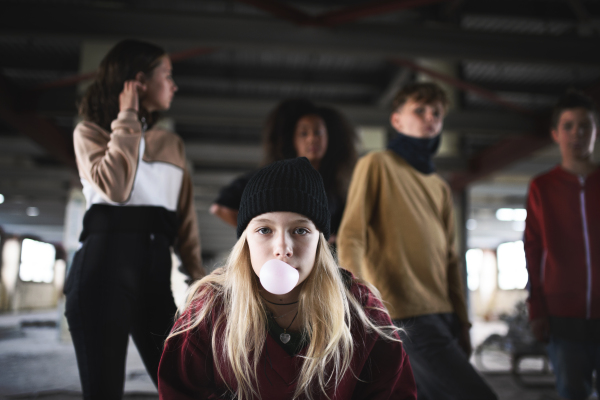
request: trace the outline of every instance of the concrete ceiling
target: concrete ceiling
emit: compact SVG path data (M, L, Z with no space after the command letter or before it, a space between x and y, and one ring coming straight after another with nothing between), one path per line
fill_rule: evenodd
M183 137L194 174L196 204L200 219L204 256L211 258L227 250L235 239L234 231L206 212L221 187L241 173L256 167L261 159L261 129L267 113L280 99L305 96L320 104L332 105L343 111L361 131L376 129L385 135L391 96L404 83L428 78L423 69L414 69L396 61L401 59L439 72L455 103L446 120L443 150L436 159L439 172L452 182L466 182L470 188L471 217L482 219L478 229L471 231L471 245L493 242L489 237L511 239L497 224L484 230L491 209L522 204L529 178L559 161L556 151L543 149L548 143L544 124L550 107L567 87L590 89L600 82L600 54L597 50L600 30L600 0L490 0L413 1L410 8L398 2L332 1L247 1L137 0L94 1L40 0L4 0L0 4L0 193L6 199L0 206L0 224L6 232L35 234L46 240L61 241L69 190L79 184L72 164L71 132L77 117L75 105L80 92L81 75L93 71L104 50L122 38L148 39L165 47L174 57L174 77L180 89L167 116L172 127ZM27 216L27 207L37 207L39 216ZM387 6L386 12L377 11L376 4Z

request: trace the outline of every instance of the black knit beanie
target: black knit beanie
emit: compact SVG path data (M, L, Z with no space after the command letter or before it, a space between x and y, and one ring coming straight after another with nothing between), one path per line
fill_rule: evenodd
M238 217L237 233L238 239L254 217L269 212L286 211L298 213L310 219L328 240L330 233L330 216L327 198L322 178L318 171L313 168L307 158L301 157L275 162L266 166L257 172L249 181L242 195Z

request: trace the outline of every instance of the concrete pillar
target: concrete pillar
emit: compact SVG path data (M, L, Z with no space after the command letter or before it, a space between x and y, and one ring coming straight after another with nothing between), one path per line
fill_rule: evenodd
M66 269L65 278L69 274L74 254L79 248L79 239L82 229L83 217L86 210L86 200L80 188L72 188L69 194L69 198L66 207L63 238L63 244L66 254ZM58 314L59 339L63 341L69 341L71 340L67 322L64 316L65 304L65 297L61 296L58 302L59 316Z
M0 311L9 311L13 309L13 297L17 287L19 270L21 255L21 241L16 238L8 238L2 244L2 268L0 272L0 283L2 286L0 301Z
M387 142L387 131L385 126L360 126L356 128L360 142L357 150L359 154L363 154L372 151L376 151L385 149Z
M456 243L456 249L460 260L463 273L463 284L465 291L465 296L469 313L470 315L474 314L471 305L470 294L467 283L467 274L466 253L468 249L468 232L466 228L466 222L469 217L468 190L465 189L458 192L453 193L455 223Z
M100 63L104 57L117 42L118 41L84 41L81 46L80 57L80 62L79 73L82 74L92 72L97 70ZM92 81L91 79L78 84L78 93L83 94Z

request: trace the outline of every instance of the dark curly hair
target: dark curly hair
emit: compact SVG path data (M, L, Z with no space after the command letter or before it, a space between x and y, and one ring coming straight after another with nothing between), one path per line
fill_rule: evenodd
M81 99L79 106L79 114L87 121L94 122L109 132L111 123L116 118L119 112L119 96L123 89L125 81L134 79L140 71L149 76L159 64L161 58L167 54L162 48L150 43L134 40L123 40L113 47L101 62L96 77ZM147 124L150 128L158 117L158 112L150 113L140 105L139 118L145 118Z
M334 187L336 192L341 198L345 199L353 170L358 158L355 145L357 141L356 131L352 125L344 115L336 109L331 107L319 107L318 114L324 120L328 134L328 145L326 154L321 162L320 171L326 185L330 187Z
M318 107L308 99L289 99L281 102L267 117L263 139L263 144L265 152L265 158L263 164L269 164L275 161L298 157L294 145L294 134L297 122L306 115L317 115L324 120L328 135L328 144L326 152L321 162L319 170L323 179L327 192L345 200L348 186L354 166L357 160L357 154L355 149L356 135L355 130L346 118L336 109L329 107Z

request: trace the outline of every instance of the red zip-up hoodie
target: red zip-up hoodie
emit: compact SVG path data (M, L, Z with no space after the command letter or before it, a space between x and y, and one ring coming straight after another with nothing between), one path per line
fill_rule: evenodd
M551 170L533 179L531 183L527 203L527 215L524 242L529 278L529 288L530 294L528 300L530 320L548 316L593 319L600 319L600 167L585 178L566 171L560 165Z

